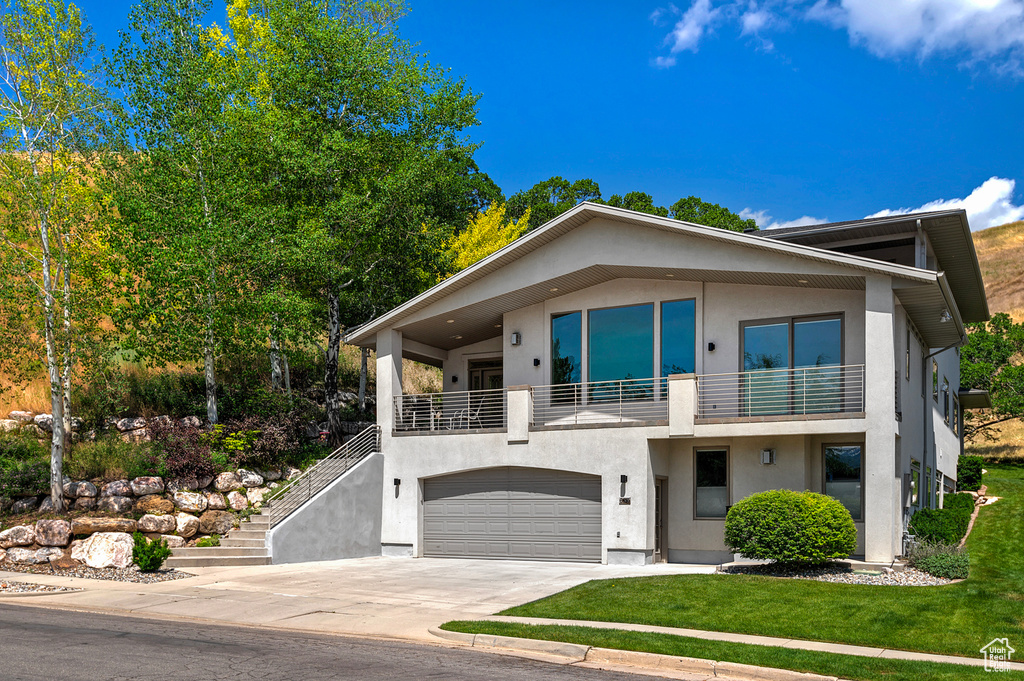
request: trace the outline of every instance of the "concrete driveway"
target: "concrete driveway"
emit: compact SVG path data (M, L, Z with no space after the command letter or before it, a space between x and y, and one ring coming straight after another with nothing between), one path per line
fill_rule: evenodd
M713 572L714 567L664 564L641 567L630 567L544 562L390 558L381 557L327 562L232 568L189 568L197 577L151 585L144 585L0 572L0 576L23 581L74 586L82 592L38 596L19 601L25 604L154 616L166 616L310 631L427 640L432 639L427 629L453 619L473 619L549 595L592 579ZM13 602L15 598L0 596L0 602Z

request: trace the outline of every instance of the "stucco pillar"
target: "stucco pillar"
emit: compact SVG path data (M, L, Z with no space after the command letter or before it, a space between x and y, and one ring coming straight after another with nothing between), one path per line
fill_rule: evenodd
M395 421L394 404L394 397L402 394L402 334L398 331L387 329L378 332L376 345L377 357L376 361L377 421L381 428L384 437L389 437L393 430Z
M507 442L511 444L522 443L528 443L530 433L529 428L532 421L533 411L532 391L530 385L519 385L517 386L509 386L507 390Z
M697 379L695 374L673 374L668 377L668 409L669 431L670 437L694 436L694 424L697 407Z
M895 490L897 481L895 474L895 439L896 431L893 382L895 374L894 315L894 296L890 278L870 276L866 280L865 303L865 346L867 350L865 366L865 398L866 428L863 458L865 559L874 562L887 562L892 560L898 551L894 537L893 524L899 521Z

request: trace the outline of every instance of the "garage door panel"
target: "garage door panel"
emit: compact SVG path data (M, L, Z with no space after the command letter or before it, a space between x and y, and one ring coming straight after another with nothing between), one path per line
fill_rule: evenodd
M599 562L601 555L601 486L599 477L560 471L510 467L474 471L426 480L424 484L424 555Z

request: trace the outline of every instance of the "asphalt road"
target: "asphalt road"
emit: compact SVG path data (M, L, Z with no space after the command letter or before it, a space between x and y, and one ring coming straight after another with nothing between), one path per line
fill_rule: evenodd
M96 681L109 680L200 681L265 680L282 681L318 680L441 679L458 681L484 679L636 681L644 677L548 663L476 651L378 640L337 637L93 614L0 604L0 681Z

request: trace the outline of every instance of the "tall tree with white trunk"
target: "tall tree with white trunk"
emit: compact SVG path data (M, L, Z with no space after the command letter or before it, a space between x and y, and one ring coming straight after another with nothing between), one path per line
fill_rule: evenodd
M3 0L0 21L0 191L4 203L0 216L0 313L2 323L0 360L6 369L18 369L17 351L29 349L38 353L49 379L52 418L51 453L51 498L56 511L64 509L62 489L63 461L71 423L69 403L78 347L91 298L81 292L82 271L102 248L94 238L99 204L91 176L109 108L100 79L95 46L90 29L79 9L60 0Z

